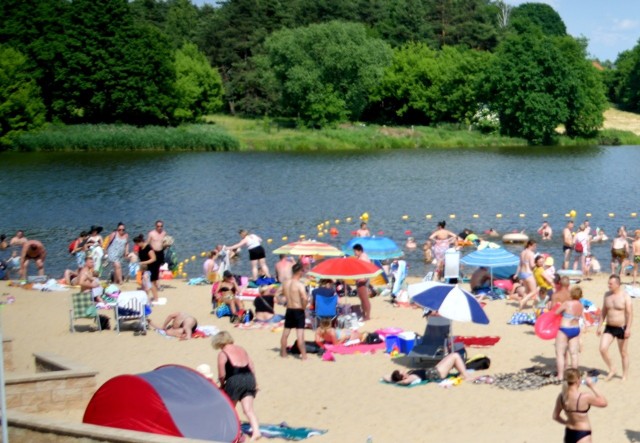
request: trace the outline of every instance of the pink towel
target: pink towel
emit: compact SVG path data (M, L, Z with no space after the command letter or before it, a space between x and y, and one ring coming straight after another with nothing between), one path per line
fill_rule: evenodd
M329 351L335 354L342 355L354 354L359 353L374 353L379 350L385 350L385 343L379 343L377 344L360 344L351 346L337 345L325 344L325 350Z

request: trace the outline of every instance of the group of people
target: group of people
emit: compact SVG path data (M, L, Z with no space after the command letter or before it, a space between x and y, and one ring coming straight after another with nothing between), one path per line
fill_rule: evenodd
M18 271L21 280L26 280L29 265L32 261L36 266L39 277L45 275L45 263L47 252L43 244L38 240L27 238L23 230L18 230L14 236L8 241L5 234L0 236L0 261L4 272L8 279L14 271Z

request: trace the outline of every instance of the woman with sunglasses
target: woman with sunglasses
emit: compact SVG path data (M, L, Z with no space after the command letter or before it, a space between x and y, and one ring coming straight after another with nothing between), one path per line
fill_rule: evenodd
M128 243L129 239L124 225L121 221L117 226L116 230L109 235L106 251L108 261L113 267L113 281L117 284L122 284L123 280L122 271L122 265L129 253L129 247Z

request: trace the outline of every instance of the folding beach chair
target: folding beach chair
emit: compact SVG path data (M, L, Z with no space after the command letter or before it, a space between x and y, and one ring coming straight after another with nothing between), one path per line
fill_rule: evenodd
M334 293L331 295L324 295L320 292L315 292L315 308L312 315L312 323L313 329L316 329L321 318L328 318L333 321L337 316L338 295Z
M117 333L120 334L120 322L138 320L140 326L140 330L146 335L147 323L145 305L140 300L133 298L125 304L121 305L120 304L114 308Z
M93 319L96 323L99 331L102 329L98 310L94 301L93 296L90 292L83 292L81 293L71 294L71 306L69 311L70 327L69 325L70 332L75 333L75 326L74 321L78 319Z
M451 334L451 320L441 317L431 315L428 319L424 334L417 342L407 357L412 360L416 365L423 366L434 366L447 355L452 352L458 352L464 360L466 357L466 352L463 343L454 343L454 339Z

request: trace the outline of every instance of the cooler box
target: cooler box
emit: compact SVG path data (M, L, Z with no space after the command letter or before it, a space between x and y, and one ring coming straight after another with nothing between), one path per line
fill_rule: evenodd
M400 340L398 336L396 335L389 335L385 337L385 344L386 348L385 352L390 354L393 350L394 346L400 351Z
M404 332L398 335L399 344L400 344L399 348L401 353L405 354L409 354L413 348L415 344L416 338L416 334L412 332Z

